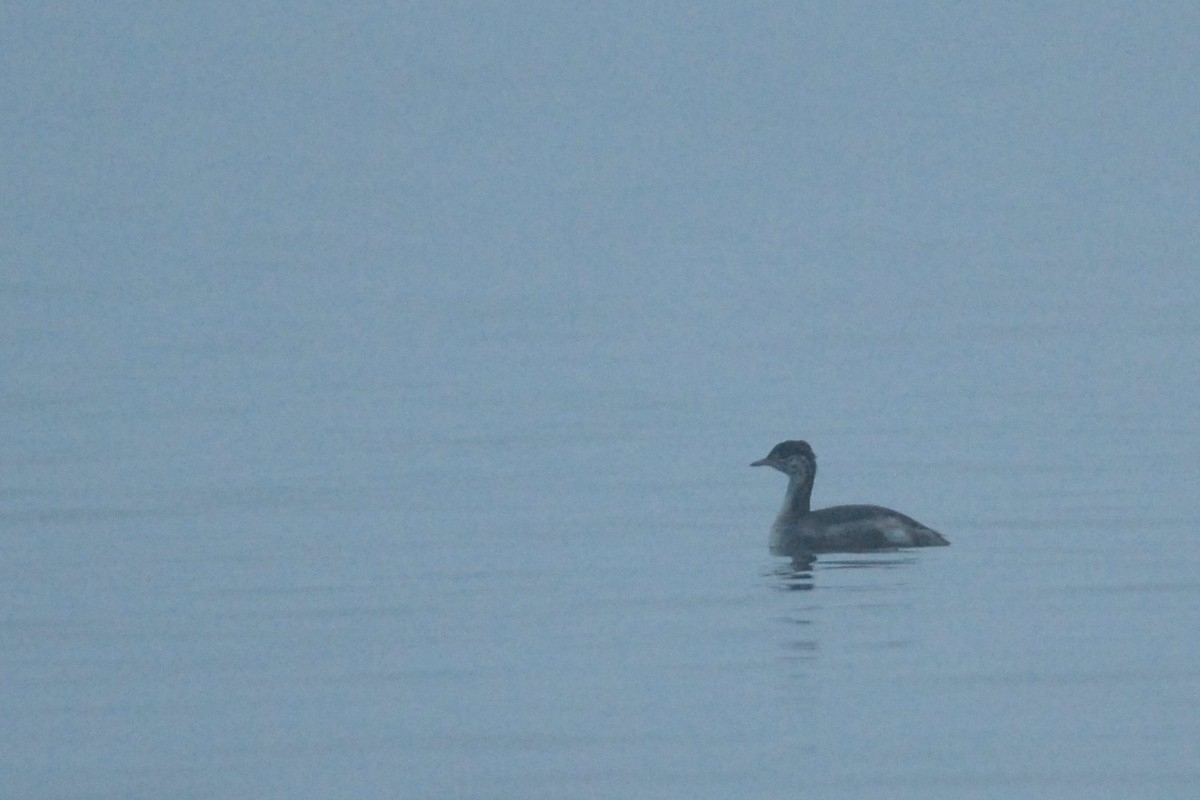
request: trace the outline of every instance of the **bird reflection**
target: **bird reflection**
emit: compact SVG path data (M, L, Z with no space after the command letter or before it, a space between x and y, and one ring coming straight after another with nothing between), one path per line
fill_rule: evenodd
M772 570L773 574L780 579L780 588L793 591L805 591L814 589L813 569L816 559L815 555L808 554L793 557L791 563L785 566L779 566Z
M807 552L792 553L790 563L778 565L771 570L771 574L778 579L778 588L791 591L808 591L815 588L815 576L818 571L818 555ZM836 554L841 557L830 558L828 554L823 555L819 563L820 570L863 569L893 569L910 565L916 562L916 556L892 552L886 555L880 554Z

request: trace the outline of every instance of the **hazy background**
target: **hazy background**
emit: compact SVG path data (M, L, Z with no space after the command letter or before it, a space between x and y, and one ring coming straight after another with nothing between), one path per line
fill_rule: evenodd
M1194 547L1200 278L1200 7L1195 4L679 3L7 3L0 10L0 332L0 609L0 772L15 797L758 797L805 793L823 797L1183 797L1200 782L1200 552ZM822 561L810 577L780 574L765 545L784 479L745 467L785 437L811 440L822 465L813 501L885 503L945 533L950 549Z

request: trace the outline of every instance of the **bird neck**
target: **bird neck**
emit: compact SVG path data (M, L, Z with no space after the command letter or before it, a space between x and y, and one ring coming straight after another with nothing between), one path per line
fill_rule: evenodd
M795 519L810 512L811 494L813 485L812 474L806 476L798 475L790 475L783 508L780 514L780 519Z

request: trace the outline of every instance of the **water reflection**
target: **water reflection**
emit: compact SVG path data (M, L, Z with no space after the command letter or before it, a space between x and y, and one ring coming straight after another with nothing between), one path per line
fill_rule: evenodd
M807 553L794 555L789 563L774 566L769 573L778 579L776 588L793 591L798 590L812 590L815 586L815 575L818 571L854 569L893 569L913 564L918 559L915 555L900 551L889 551L885 553L821 555L819 562L817 554Z
M889 569L910 565L917 561L917 556L896 552L891 552L886 554L875 554L864 556L834 559L823 559L821 563L823 568L834 569L860 569L864 568Z
M776 588L793 591L806 591L815 588L813 573L815 558L807 562L802 562L794 560L789 564L776 567L770 573L779 579Z
M816 638L795 638L783 643L783 660L790 662L811 662L817 660L819 653L819 643Z
M821 582L823 591L785 601L774 621L780 624L777 644L782 661L800 668L791 673L798 677L812 675L812 668L832 655L836 659L851 659L858 664L876 664L878 659L893 659L896 652L910 649L915 642L905 621L911 616L910 584L905 575L886 575L886 571L903 570L918 562L919 555L902 550L880 552L804 554L786 561L781 560L764 568L762 574L773 590L791 592L813 592Z

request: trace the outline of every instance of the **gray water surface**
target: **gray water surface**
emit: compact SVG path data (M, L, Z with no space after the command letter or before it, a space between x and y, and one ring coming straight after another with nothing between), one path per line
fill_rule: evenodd
M0 439L0 770L5 796L28 798L1191 797L1200 783L1200 549L1194 547L1200 290L1195 7L1115 5L1099 9L784 7L503 6L223 6L180 9L9 7L2 233ZM799 575L766 549L784 478L746 466L782 438L807 438L819 456L814 505L871 502L895 508L946 534L950 548L822 557Z

